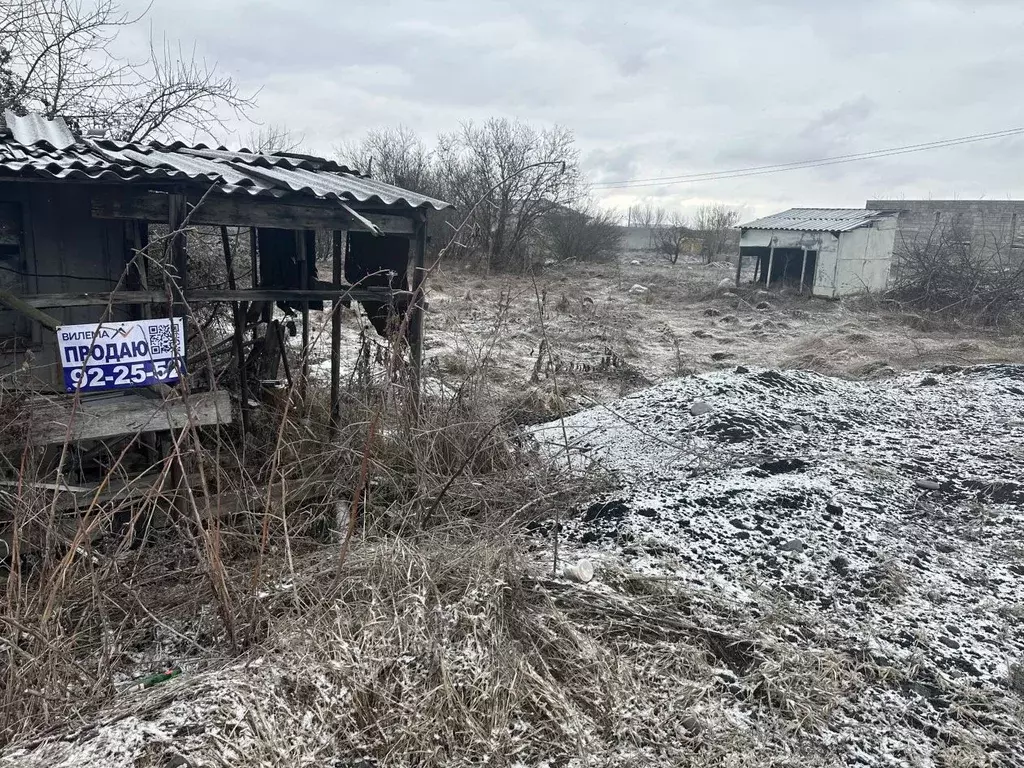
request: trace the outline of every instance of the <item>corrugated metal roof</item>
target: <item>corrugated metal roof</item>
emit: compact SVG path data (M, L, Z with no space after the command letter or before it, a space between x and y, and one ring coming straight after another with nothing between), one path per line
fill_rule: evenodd
M826 232L838 232L847 231L868 225L879 218L890 217L893 212L861 209L825 208L794 208L740 225L740 229L783 230Z
M4 109L4 122L13 135L16 141L25 145L33 145L46 144L56 150L64 150L75 144L76 139L63 119L49 120L37 113L29 113L24 116L18 116L9 109Z
M279 198L293 195L327 200L440 210L451 206L446 202L365 177L353 169L326 159L294 154L265 154L179 143L165 144L159 142L131 143L74 136L62 119L46 120L38 115L18 117L8 111L5 115L9 135L0 135L0 177L23 176L115 183L174 181L215 185L222 194L246 194Z

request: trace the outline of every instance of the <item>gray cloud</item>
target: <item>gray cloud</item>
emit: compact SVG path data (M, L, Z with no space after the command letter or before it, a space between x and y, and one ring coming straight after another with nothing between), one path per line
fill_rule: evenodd
M285 125L304 136L309 149L324 152L369 128L403 123L429 136L468 120L500 115L573 128L594 181L686 174L853 153L1024 125L1024 107L1018 73L1024 68L1024 3L1008 0L865 0L856 4L810 0L739 0L735 2L648 0L626 4L604 0L434 1L240 0L156 0L151 14L154 31L191 44L250 89L261 88L256 120ZM858 205L875 195L993 197L1022 194L1015 161L1023 141L1014 139L824 168L698 184L603 191L605 202L622 207L641 197L684 208L717 198L760 214L785 205ZM118 41L126 52L140 52L149 29L139 28ZM218 137L239 144L250 126L231 123L238 135ZM126 7L142 9L146 0L125 0Z

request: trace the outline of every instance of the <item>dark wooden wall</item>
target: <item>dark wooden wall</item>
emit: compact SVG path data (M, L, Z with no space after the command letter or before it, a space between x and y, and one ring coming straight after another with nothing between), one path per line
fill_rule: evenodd
M20 285L25 294L110 291L114 288L125 267L125 227L124 222L94 219L91 214L92 186L67 183L35 183L0 182L0 202L15 202L21 205L23 221L22 234L22 264L26 273ZM61 378L55 333L30 322L32 360L27 370L23 370L26 356L21 344L16 351L0 352L0 376L18 371L19 383L59 389ZM105 309L98 307L57 308L43 309L65 325L96 322L103 318ZM13 310L0 306L0 329L9 326ZM110 319L128 319L127 307L114 308ZM11 288L11 282L5 279L5 286Z

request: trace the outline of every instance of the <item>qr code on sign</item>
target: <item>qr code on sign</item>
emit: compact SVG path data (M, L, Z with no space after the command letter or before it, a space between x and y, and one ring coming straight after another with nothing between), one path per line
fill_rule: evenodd
M161 356L175 355L175 342L173 334L173 326L170 324L162 324L160 325L150 325L148 328L150 355L154 357Z

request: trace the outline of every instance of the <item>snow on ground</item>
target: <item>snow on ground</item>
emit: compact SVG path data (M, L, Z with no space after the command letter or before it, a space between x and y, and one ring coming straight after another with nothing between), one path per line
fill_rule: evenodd
M675 380L535 430L550 451L568 453L576 468L587 461L610 470L618 486L562 526L569 556L677 579L692 588L741 605L746 615L766 626L778 614L777 637L809 652L828 647L871 665L878 679L849 693L829 717L829 727L811 738L848 765L1023 764L1024 634L1024 366L988 365L965 368L952 367L875 381L847 381L807 372L741 368Z

